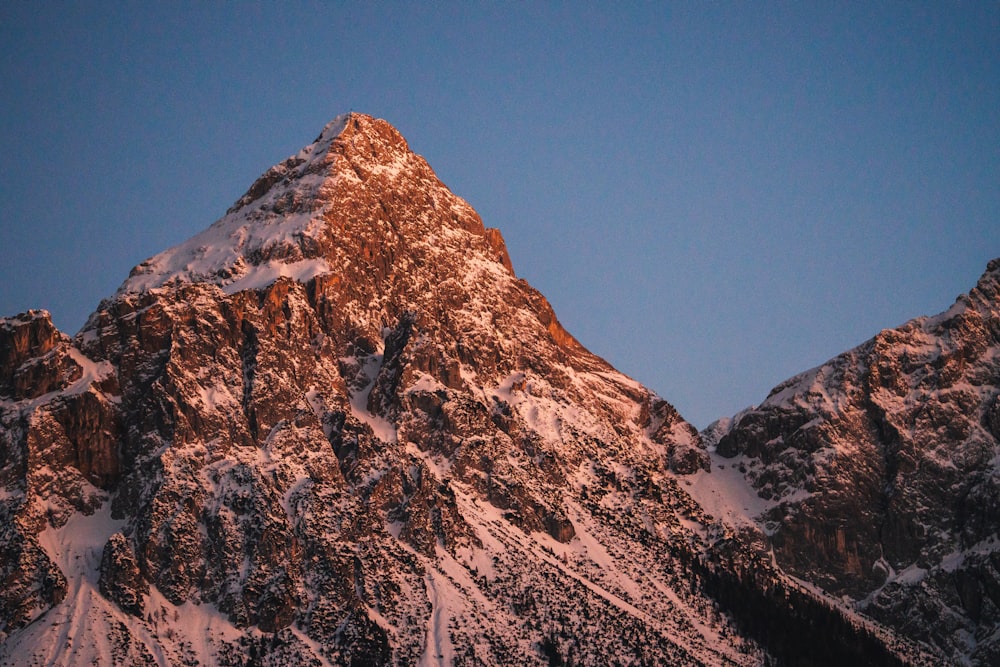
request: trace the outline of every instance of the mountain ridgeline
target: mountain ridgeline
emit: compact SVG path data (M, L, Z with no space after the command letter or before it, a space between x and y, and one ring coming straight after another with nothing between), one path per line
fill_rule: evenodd
M313 143L263 174L223 217L192 239L142 262L72 338L58 331L43 310L0 320L0 665L824 665L995 664L1000 581L998 547L997 261L977 287L943 315L908 324L777 388L763 404L700 435L670 404L588 351L562 327L547 300L517 276L501 235L447 188L387 122L352 112L331 122Z
M912 637L933 644L958 663L1000 665L1000 398L1000 260L992 260L977 285L940 316L916 318L776 387L762 404L724 425L710 428L719 455L736 457L753 489L772 505L760 518L783 570L854 602L856 608Z

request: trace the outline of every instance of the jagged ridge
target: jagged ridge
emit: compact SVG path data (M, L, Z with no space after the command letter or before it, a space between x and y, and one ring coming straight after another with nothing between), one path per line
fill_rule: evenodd
M849 594L859 608L914 638L933 643L958 663L996 664L1000 657L1000 541L997 534L1000 514L1000 261L992 260L975 288L939 316L917 318L776 387L761 405L738 416L718 441L717 451L724 457L737 457L750 486L772 502L760 520L770 534L778 562L786 569L837 594Z

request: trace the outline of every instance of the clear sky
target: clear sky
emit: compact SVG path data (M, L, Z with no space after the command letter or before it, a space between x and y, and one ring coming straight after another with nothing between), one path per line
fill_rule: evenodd
M1000 248L1000 6L997 2L569 3L0 3L0 315L46 307L59 327L73 334L137 263L201 230L222 215L263 170L312 141L328 120L351 109L390 120L450 187L505 235L516 271L549 298L562 322L582 343L669 400L697 427L762 400L773 385L912 317L942 311L973 284Z

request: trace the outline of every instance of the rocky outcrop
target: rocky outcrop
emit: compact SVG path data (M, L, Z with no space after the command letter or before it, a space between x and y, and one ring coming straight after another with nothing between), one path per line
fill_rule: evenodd
M1000 609L989 595L992 561L1000 546L995 532L1000 514L1000 457L995 419L1000 383L1000 260L993 260L975 288L939 316L913 320L775 388L760 406L741 415L718 441L717 452L725 457L743 456L748 482L775 506L763 516L779 563L791 572L834 593L851 595L862 609L915 638L940 646L955 659L971 659L974 664L994 664L999 646L993 632L1000 621Z
M34 535L23 526L19 520L16 504L9 501L0 506L0 589L0 607L3 611L0 621L0 639L4 639L12 632L30 623L40 612L64 601L67 589L67 579L41 547Z
M138 617L142 618L144 611L143 597L149 593L149 583L143 578L127 538L121 533L114 533L105 545L102 554L99 572L99 589L102 594L117 605L121 610Z
M13 317L0 319L0 395L21 399L33 399L64 386L79 376L79 369L66 362L67 338L55 328L47 311L36 310Z
M45 528L62 526L74 512L92 512L108 498L105 491L114 487L119 473L118 445L119 437L114 378L109 367L94 363L54 327L47 311L33 311L14 317L0 319L0 555L0 639L32 622L41 613L65 599L69 585L66 577L38 539Z

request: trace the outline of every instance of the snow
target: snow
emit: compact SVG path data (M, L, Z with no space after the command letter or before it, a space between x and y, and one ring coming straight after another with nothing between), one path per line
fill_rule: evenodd
M995 532L994 534L965 549L952 551L942 557L939 564L934 568L948 573L952 573L962 568L967 560L970 556L987 556L996 552L1000 546L1000 538Z
M246 633L237 628L213 605L205 603L199 604L190 601L178 606L171 604L155 587L151 587L145 606L154 619L159 617L170 630L157 631L166 635L178 645L182 645L195 656L199 664L209 665L218 663L217 644L222 641L236 641Z
M735 527L751 526L759 529L758 517L778 503L759 497L739 469L740 464L746 461L746 457L739 457L728 459L710 452L711 473L700 470L689 477L691 484L683 487L706 512L729 523Z
M685 631L670 631L671 640L692 655L712 655L712 662L718 662L720 654L725 656L730 664L748 664L751 658L737 652L718 630L706 623L700 612L689 605L668 585L658 579L653 571L632 560L625 553L613 553L601 538L604 530L579 504L566 501L567 515L574 527L575 537L567 543L559 542L546 533L534 532L526 535L502 519L493 507L480 504L466 505L470 497L456 491L464 515L477 523L477 533L488 550L515 548L530 555L531 562L541 562L557 570L624 613L654 626L664 626L664 618L669 618ZM646 606L651 595L660 599L654 610Z
M785 407L795 405L806 406L820 414L832 414L840 410L843 396L831 396L826 380L828 375L835 369L836 360L832 360L823 365L812 369L796 376L776 387L760 406L761 409L772 407Z
M341 133L345 128L350 117L350 113L339 115L332 120L324 127L315 143L322 151L328 150L330 145Z
M456 550L456 555L459 562L470 571L476 575L484 577L488 580L492 580L496 577L496 573L491 555L486 549L474 547L458 547Z
M901 571L896 577L894 581L907 585L914 585L921 582L929 571L914 564Z
M283 277L291 278L299 282L307 282L313 278L331 272L331 267L325 259L315 258L289 263L277 261L270 261L265 264L252 267L242 277L235 281L224 285L222 290L227 294L234 294L240 291L258 289L266 287Z
M296 638L311 649L315 657L319 660L321 667L333 667L333 664L322 654L322 646L303 632L293 624L288 628Z
M220 382L212 386L208 387L199 386L198 390L200 398L207 411L212 411L225 410L239 405L239 401L234 397L228 388L224 383Z
M65 394L72 395L84 392L93 382L98 381L110 375L114 372L114 367L109 361L94 362L88 358L75 348L70 346L69 351L69 356L82 368L82 375L75 383L65 390Z
M214 605L187 602L179 606L172 605L154 586L144 600L146 621L124 613L99 592L100 564L104 547L111 535L121 530L126 522L112 519L109 501L91 516L75 512L61 528L48 527L38 535L39 544L66 576L69 588L63 601L45 613L0 649L2 664L43 664L56 667L84 664L131 664L145 662L145 655L152 656L155 664L166 667L193 659L205 665L218 663L217 648L224 642L234 642L247 633L235 627ZM123 632L134 639L133 643L123 644Z
M947 310L935 316L926 318L918 318L923 320L925 329L935 327L967 311L968 306L967 302L964 298L960 298Z
M76 513L60 528L48 527L38 535L39 544L67 578L69 588L62 602L48 611L31 625L28 632L18 635L16 645L5 648L4 658L18 656L26 663L40 661L47 665L94 664L108 664L112 649L112 638L108 630L109 618L118 615L125 616L112 607L98 591L99 569L104 546L110 536L121 528L123 522L111 519L110 502L90 516ZM158 664L167 664L160 654Z
M100 381L114 373L114 366L108 361L94 362L81 353L78 349L71 346L68 349L68 354L80 367L82 372L79 378L63 389L54 390L33 398L16 401L9 398L0 398L0 408L10 409L19 408L26 414L47 403L59 396L75 396L86 392L94 382ZM107 401L118 402L121 398L117 396L103 396ZM57 348L47 354L54 354L61 348Z
M428 626L425 652L418 664L418 667L427 667L451 665L454 655L454 648L448 630L448 626L451 615L449 608L451 597L447 580L429 568L425 576L425 584L429 600L432 606L432 612Z
M138 266L131 277L122 286L118 292L143 292L175 281L216 283L228 293L265 286L282 275L311 277L329 269L323 260L302 258L299 246L303 237L312 237L317 233L323 210L308 214L280 215L254 215L244 207L224 217L187 241L147 260ZM246 257L280 248L288 259L272 260L257 264L248 261Z
M529 373L517 372L508 376L493 392L496 397L508 403L518 414L528 427L546 441L560 443L565 442L564 433L574 440L579 437L572 431L594 436L599 439L607 440L614 439L587 410L568 400L560 398L549 384L544 379ZM571 380L578 381L583 374L568 375ZM523 389L514 389L515 385L523 385ZM605 397L609 403L616 399Z
M59 529L50 526L40 533L38 537L40 544L49 556L71 581L79 580L96 586L101 558L104 546L111 535L119 530L125 522L111 519L110 504L106 504L91 516L76 513Z
M416 380L407 390L408 393L415 392L429 392L446 391L447 389L440 381L425 373L421 372Z
M373 433L378 439L388 443L397 443L397 432L395 426L385 419L370 412L368 408L368 402L370 394L375 384L383 359L383 355L376 354L366 357L362 366L361 374L368 379L367 383L358 390L350 392L350 405L353 416L371 427Z

